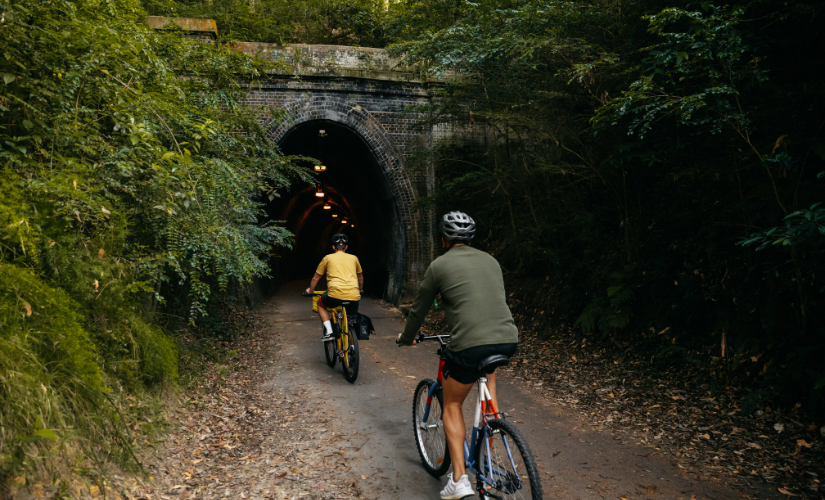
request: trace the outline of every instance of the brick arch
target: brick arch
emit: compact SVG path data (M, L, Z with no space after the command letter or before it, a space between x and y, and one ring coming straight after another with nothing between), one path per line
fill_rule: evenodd
M299 97L284 104L283 108L288 117L280 121L271 121L268 125L268 136L275 144L280 144L292 129L305 123L321 120L328 120L347 127L361 137L367 145L381 168L395 204L399 221L395 233L401 239L399 248L404 250L394 258L386 293L390 302L397 302L405 291L408 263L422 261L419 222L412 212L412 203L417 197L411 180L401 172L403 164L384 128L369 111L347 99L346 95L336 96L325 95L317 97Z
M327 95L320 98L302 98L291 101L283 108L287 113L288 117L279 123L271 123L269 135L274 142L279 143L293 127L310 121L321 120L329 120L346 126L358 133L369 146L372 152L387 176L401 169L402 164L384 128L367 110L343 97L332 99ZM406 188L411 190L411 186L408 181Z

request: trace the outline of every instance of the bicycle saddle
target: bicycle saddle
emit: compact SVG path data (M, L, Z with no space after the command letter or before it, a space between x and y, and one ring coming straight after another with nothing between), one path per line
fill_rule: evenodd
M492 355L481 360L478 366L478 370L482 375L486 374L490 374L494 372L496 368L501 366L505 366L509 364L509 357L505 355L501 354L495 354L497 355Z

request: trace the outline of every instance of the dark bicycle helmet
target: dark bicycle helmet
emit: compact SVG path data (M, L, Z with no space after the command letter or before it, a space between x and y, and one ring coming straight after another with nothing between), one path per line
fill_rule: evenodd
M445 241L456 243L470 243L475 234L475 223L473 219L463 212L453 211L444 215L440 223L440 229Z
M342 243L346 245L348 245L348 238L346 234L341 233L337 233L332 236L332 244L335 245Z

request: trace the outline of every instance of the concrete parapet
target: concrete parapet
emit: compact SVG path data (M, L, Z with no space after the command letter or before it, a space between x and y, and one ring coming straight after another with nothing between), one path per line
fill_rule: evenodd
M253 57L282 62L290 69L290 74L302 76L333 77L344 77L405 82L420 82L423 74L415 69L398 65L401 59L389 55L385 49L347 46L294 44L280 46L276 44L253 42L233 42L229 49L241 52Z
M295 44L281 45L270 43L237 41L229 44L229 49L254 57L283 63L288 71L277 68L272 70L273 75L285 74L303 76L342 78L353 78L399 82L426 82L426 73L418 69L400 65L400 58L392 56L384 49L348 46ZM152 16L146 18L147 25L156 30L180 28L188 32L188 36L203 41L212 41L217 39L218 33L216 22L211 19L175 18Z

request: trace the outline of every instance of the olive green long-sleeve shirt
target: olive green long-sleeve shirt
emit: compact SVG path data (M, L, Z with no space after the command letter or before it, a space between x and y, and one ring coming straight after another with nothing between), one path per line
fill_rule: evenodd
M506 301L503 279L499 263L490 254L465 245L454 247L444 255L434 260L427 270L411 309L401 339L402 344L411 345L436 296L440 293L448 324L451 330L450 350L454 352L481 345L518 342L518 332Z

